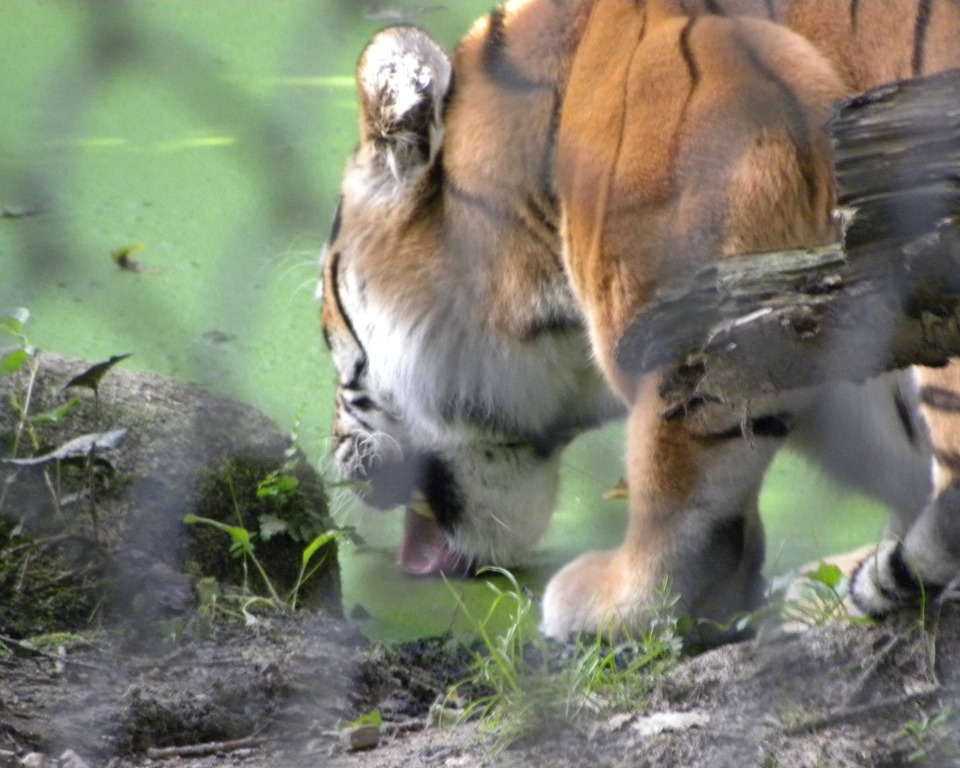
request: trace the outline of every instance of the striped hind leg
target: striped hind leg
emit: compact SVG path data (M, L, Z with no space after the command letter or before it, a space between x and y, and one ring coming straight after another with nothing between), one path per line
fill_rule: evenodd
M791 446L812 459L843 485L853 488L885 504L891 512L885 535L895 538L904 536L927 505L933 493L931 470L932 452L925 422L921 413L918 383L912 370L884 375L863 383L837 382L821 388L791 436Z
M929 440L933 493L929 502L921 506L917 515L894 514L887 536L872 556L866 559L852 577L851 598L857 610L867 615L879 617L899 607L926 597L937 597L960 576L960 363L952 362L949 366L939 369L916 369L920 404L926 423Z

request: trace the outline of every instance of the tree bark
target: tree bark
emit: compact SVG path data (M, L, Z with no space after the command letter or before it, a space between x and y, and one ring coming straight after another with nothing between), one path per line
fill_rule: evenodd
M884 86L839 104L829 127L833 138L840 210L848 221L842 246L733 257L705 266L684 282L661 286L652 302L636 318L617 344L617 360L625 370L637 373L661 370L664 374L662 392L669 412L701 401L735 401L837 379L862 380L888 370L914 365L940 365L960 353L960 80L960 71L934 77Z

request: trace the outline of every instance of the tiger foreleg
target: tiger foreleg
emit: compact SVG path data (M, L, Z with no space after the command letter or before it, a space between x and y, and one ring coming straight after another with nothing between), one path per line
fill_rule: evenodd
M578 632L621 638L641 634L656 617L656 610L668 604L674 615L698 618L696 640L716 641L727 635L722 626L737 614L758 608L764 595L761 571L764 552L763 533L756 502L763 473L788 431L787 420L768 415L743 423L732 410L687 419L663 420L659 411L655 376L643 383L629 417L628 474L630 517L624 543L614 551L589 553L570 563L551 580L544 595L542 631L559 639Z

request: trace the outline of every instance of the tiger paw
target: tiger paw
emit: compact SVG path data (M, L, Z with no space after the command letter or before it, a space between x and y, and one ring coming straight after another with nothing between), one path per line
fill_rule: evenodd
M569 563L551 579L544 593L540 629L545 636L559 640L566 640L572 635L580 633L603 636L612 639L629 636L646 628L658 604L662 604L659 591L654 584L644 589L641 576L630 569L622 549L604 552L590 552Z

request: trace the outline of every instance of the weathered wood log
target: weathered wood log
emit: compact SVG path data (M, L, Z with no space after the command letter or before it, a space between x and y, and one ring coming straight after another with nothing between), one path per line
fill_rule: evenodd
M888 85L839 104L831 124L841 210L850 218L843 244L819 249L739 256L706 266L682 282L663 286L618 342L616 359L631 372L664 371L663 394L669 411L702 400L734 401L836 379L859 380L911 364L938 365L960 354L960 71L930 78Z

